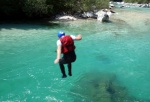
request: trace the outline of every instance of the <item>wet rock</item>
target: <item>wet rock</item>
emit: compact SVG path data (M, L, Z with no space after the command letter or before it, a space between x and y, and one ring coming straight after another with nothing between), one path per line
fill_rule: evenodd
M65 16L60 16L55 19L57 20L76 20L78 19L72 16L67 15Z
M89 12L85 12L82 14L82 18L97 18L97 16L94 12L90 11Z
M97 20L103 22L109 22L109 19L112 14L112 12L106 9L102 9L104 10L101 10L96 13L97 17Z

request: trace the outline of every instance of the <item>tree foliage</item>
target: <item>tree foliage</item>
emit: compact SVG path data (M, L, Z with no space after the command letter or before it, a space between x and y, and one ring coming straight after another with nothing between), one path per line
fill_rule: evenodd
M24 13L30 17L37 17L35 16L41 17L49 13L50 12L47 12L52 10L52 6L51 5L47 5L46 2L46 0L25 0L22 8Z
M78 8L78 10L84 11L88 11L97 9L106 8L109 6L109 0L104 0L106 1L102 0L81 0L76 3L76 6L73 7L75 8L73 9Z
M21 4L20 0L0 0L0 13L1 17L6 17L4 16L11 17L16 17L14 16L18 15L18 17L21 10Z
M56 14L63 12L68 13L72 13L86 11L92 10L96 9L107 8L109 3L109 0L75 0L0 0L0 12L1 18L23 18L21 17L28 18L38 18L49 17Z
M72 14L72 13L88 11L97 10L104 8L108 8L109 4L109 0L0 0L0 18L10 19L13 18L41 18L54 16L55 14L62 13L67 13ZM123 1L128 2L145 3L150 3L150 0L110 0L113 1Z

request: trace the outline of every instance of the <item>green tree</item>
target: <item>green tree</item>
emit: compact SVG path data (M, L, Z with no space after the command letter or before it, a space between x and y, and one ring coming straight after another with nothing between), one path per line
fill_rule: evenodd
M20 0L0 0L0 12L1 16L5 18L6 17L15 17L20 16L21 11L20 7L21 9L21 4Z
M109 3L109 0L75 0L0 0L0 10L1 18L23 18L39 18L50 17L54 15L62 12L71 14L77 12L89 11L103 8L107 8Z
M36 17L37 18L42 17L46 15L50 12L52 12L53 5L52 7L52 5L48 5L46 4L46 0L24 0L23 8L22 8L24 13L25 13L26 16L31 17Z
M83 11L88 11L97 9L108 8L109 4L109 0L104 0L106 1L102 0L78 0L76 4L77 5L73 7L76 8L78 8L78 10Z

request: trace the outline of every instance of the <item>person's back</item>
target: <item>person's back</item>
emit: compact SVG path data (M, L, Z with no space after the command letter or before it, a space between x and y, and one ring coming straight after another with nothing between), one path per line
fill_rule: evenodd
M70 52L70 51L74 51L75 47L73 39L70 37L72 36L66 35L64 37L60 38L60 40L62 44L62 53L64 54Z

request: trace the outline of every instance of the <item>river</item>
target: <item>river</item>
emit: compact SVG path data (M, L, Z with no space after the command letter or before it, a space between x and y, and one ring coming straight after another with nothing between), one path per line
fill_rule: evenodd
M118 12L110 17L111 23L102 23L96 20L82 20L63 22L54 21L51 25L20 23L4 23L0 25L0 95L0 102L150 102L150 62L150 22L150 9L144 8L125 8L114 10ZM72 72L73 76L67 76L67 78L62 78L58 64L53 64L56 57L56 49L57 31L64 30L66 34L74 34L72 35L82 34L83 40L75 42L76 48L77 60L72 66ZM68 71L66 67L66 73Z

